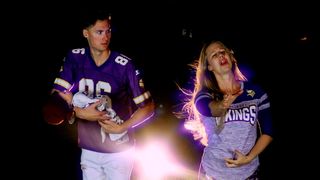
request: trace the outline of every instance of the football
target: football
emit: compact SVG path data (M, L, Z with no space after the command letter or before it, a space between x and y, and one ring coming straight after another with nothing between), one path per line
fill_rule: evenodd
M73 111L72 108L70 108L68 104L58 93L59 92L54 92L53 94L49 95L48 99L45 102L42 109L43 113L43 117L46 122L51 125L58 125L62 124L65 120L69 120L72 115Z

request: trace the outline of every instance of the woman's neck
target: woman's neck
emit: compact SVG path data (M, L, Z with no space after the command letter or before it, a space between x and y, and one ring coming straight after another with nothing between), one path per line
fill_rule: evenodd
M233 74L228 74L228 75L217 77L217 80L219 87L224 94L235 94L241 90L241 82L236 80Z

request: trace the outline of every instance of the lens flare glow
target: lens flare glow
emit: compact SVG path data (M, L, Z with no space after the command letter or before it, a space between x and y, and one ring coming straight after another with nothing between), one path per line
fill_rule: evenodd
M177 161L174 157L174 154L164 142L160 142L156 140L152 143L147 144L141 148L137 148L136 153L136 161L137 163L136 168L138 172L139 180L150 180L148 179L157 180L167 179L170 177L196 177L196 173L189 170L179 163Z

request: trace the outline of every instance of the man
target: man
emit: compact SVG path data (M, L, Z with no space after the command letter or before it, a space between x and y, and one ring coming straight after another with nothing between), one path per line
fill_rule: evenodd
M84 21L83 31L83 35L87 40L89 46L84 48L72 49L66 56L58 77L55 79L53 90L58 98L62 98L73 111L72 115L76 118L78 125L78 136L79 146L82 150L81 157L81 167L84 180L116 179L119 180L129 180L131 175L134 161L133 153L134 149L133 128L153 115L155 106L151 97L150 92L145 89L141 73L136 67L131 59L124 55L109 48L111 37L111 20L109 14L97 11L89 14ZM113 117L109 116L105 110L100 111L97 108L102 102L98 98L103 96L108 98L111 106L121 121L114 122ZM72 106L73 95L80 92L92 99L98 99L87 106L83 107ZM104 137L102 131L108 134L124 134L119 138L113 139L108 136Z

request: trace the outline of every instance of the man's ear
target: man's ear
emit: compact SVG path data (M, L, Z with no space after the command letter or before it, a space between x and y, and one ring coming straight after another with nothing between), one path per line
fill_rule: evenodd
M83 35L86 39L88 36L88 30L84 29L83 31Z

